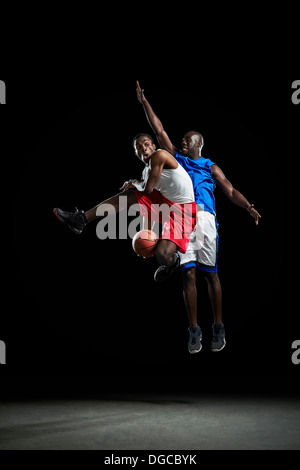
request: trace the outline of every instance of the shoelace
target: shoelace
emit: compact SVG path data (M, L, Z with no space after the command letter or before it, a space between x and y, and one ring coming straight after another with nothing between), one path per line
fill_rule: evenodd
M197 337L196 332L197 330L194 332L193 333L190 329L191 338L192 336L191 343L193 346L197 341Z
M213 341L217 341L221 339L221 326L215 326L213 332Z
M83 210L79 210L76 206L75 209L74 215L77 216L77 222L81 224L86 224L85 215L84 217L84 212Z
M75 213L73 214L78 215L82 217L83 217L84 210L83 212L83 210L79 210L76 206L75 209Z

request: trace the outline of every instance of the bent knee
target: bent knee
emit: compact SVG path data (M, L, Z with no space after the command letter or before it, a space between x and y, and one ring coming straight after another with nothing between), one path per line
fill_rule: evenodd
M158 244L156 249L156 253L155 254L157 259L160 264L167 265L172 264L173 260L174 253L176 252L176 245L173 243L169 241L165 240L161 240Z

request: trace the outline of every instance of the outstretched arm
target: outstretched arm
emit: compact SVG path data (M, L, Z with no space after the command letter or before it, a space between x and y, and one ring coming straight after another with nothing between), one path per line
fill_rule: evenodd
M261 216L254 207L254 204L250 204L246 198L237 190L234 188L230 182L225 176L221 169L216 165L212 165L211 169L213 177L215 180L217 185L219 186L230 201L248 211L250 215L254 218L256 225L258 225Z
M176 149L172 143L161 122L153 110L147 99L145 98L144 91L140 86L138 81L136 81L136 89L137 97L140 102L143 106L146 116L150 125L155 133L159 143L159 145L173 155L175 155Z

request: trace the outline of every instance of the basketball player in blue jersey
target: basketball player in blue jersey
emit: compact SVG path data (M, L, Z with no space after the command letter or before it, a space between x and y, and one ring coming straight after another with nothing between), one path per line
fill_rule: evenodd
M182 139L181 150L177 149L172 143L161 122L154 112L137 81L137 98L143 106L146 116L157 137L160 146L171 154L185 169L192 179L196 203L198 210L198 220L197 225L192 235L186 252L180 255L180 263L182 272L184 300L190 324L188 349L191 354L198 353L201 349L202 332L197 320L197 300L196 273L197 269L203 272L208 285L208 291L214 318L211 347L213 352L221 351L226 345L224 325L222 321L222 291L217 267L218 245L218 225L216 217L214 193L215 185L218 185L231 202L245 209L253 218L257 226L261 216L242 194L235 189L219 167L210 160L203 157L201 151L204 144L203 136L199 132L191 131L186 133Z

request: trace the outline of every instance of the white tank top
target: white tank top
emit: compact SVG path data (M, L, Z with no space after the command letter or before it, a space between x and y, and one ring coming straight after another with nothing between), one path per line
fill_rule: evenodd
M155 189L159 191L165 198L172 202L181 204L193 202L195 201L193 186L192 181L190 177L184 168L178 163L177 169L163 169L159 180L155 186ZM136 189L144 190L148 180L151 167L151 159L149 165L144 168L142 176L143 182L141 187Z

